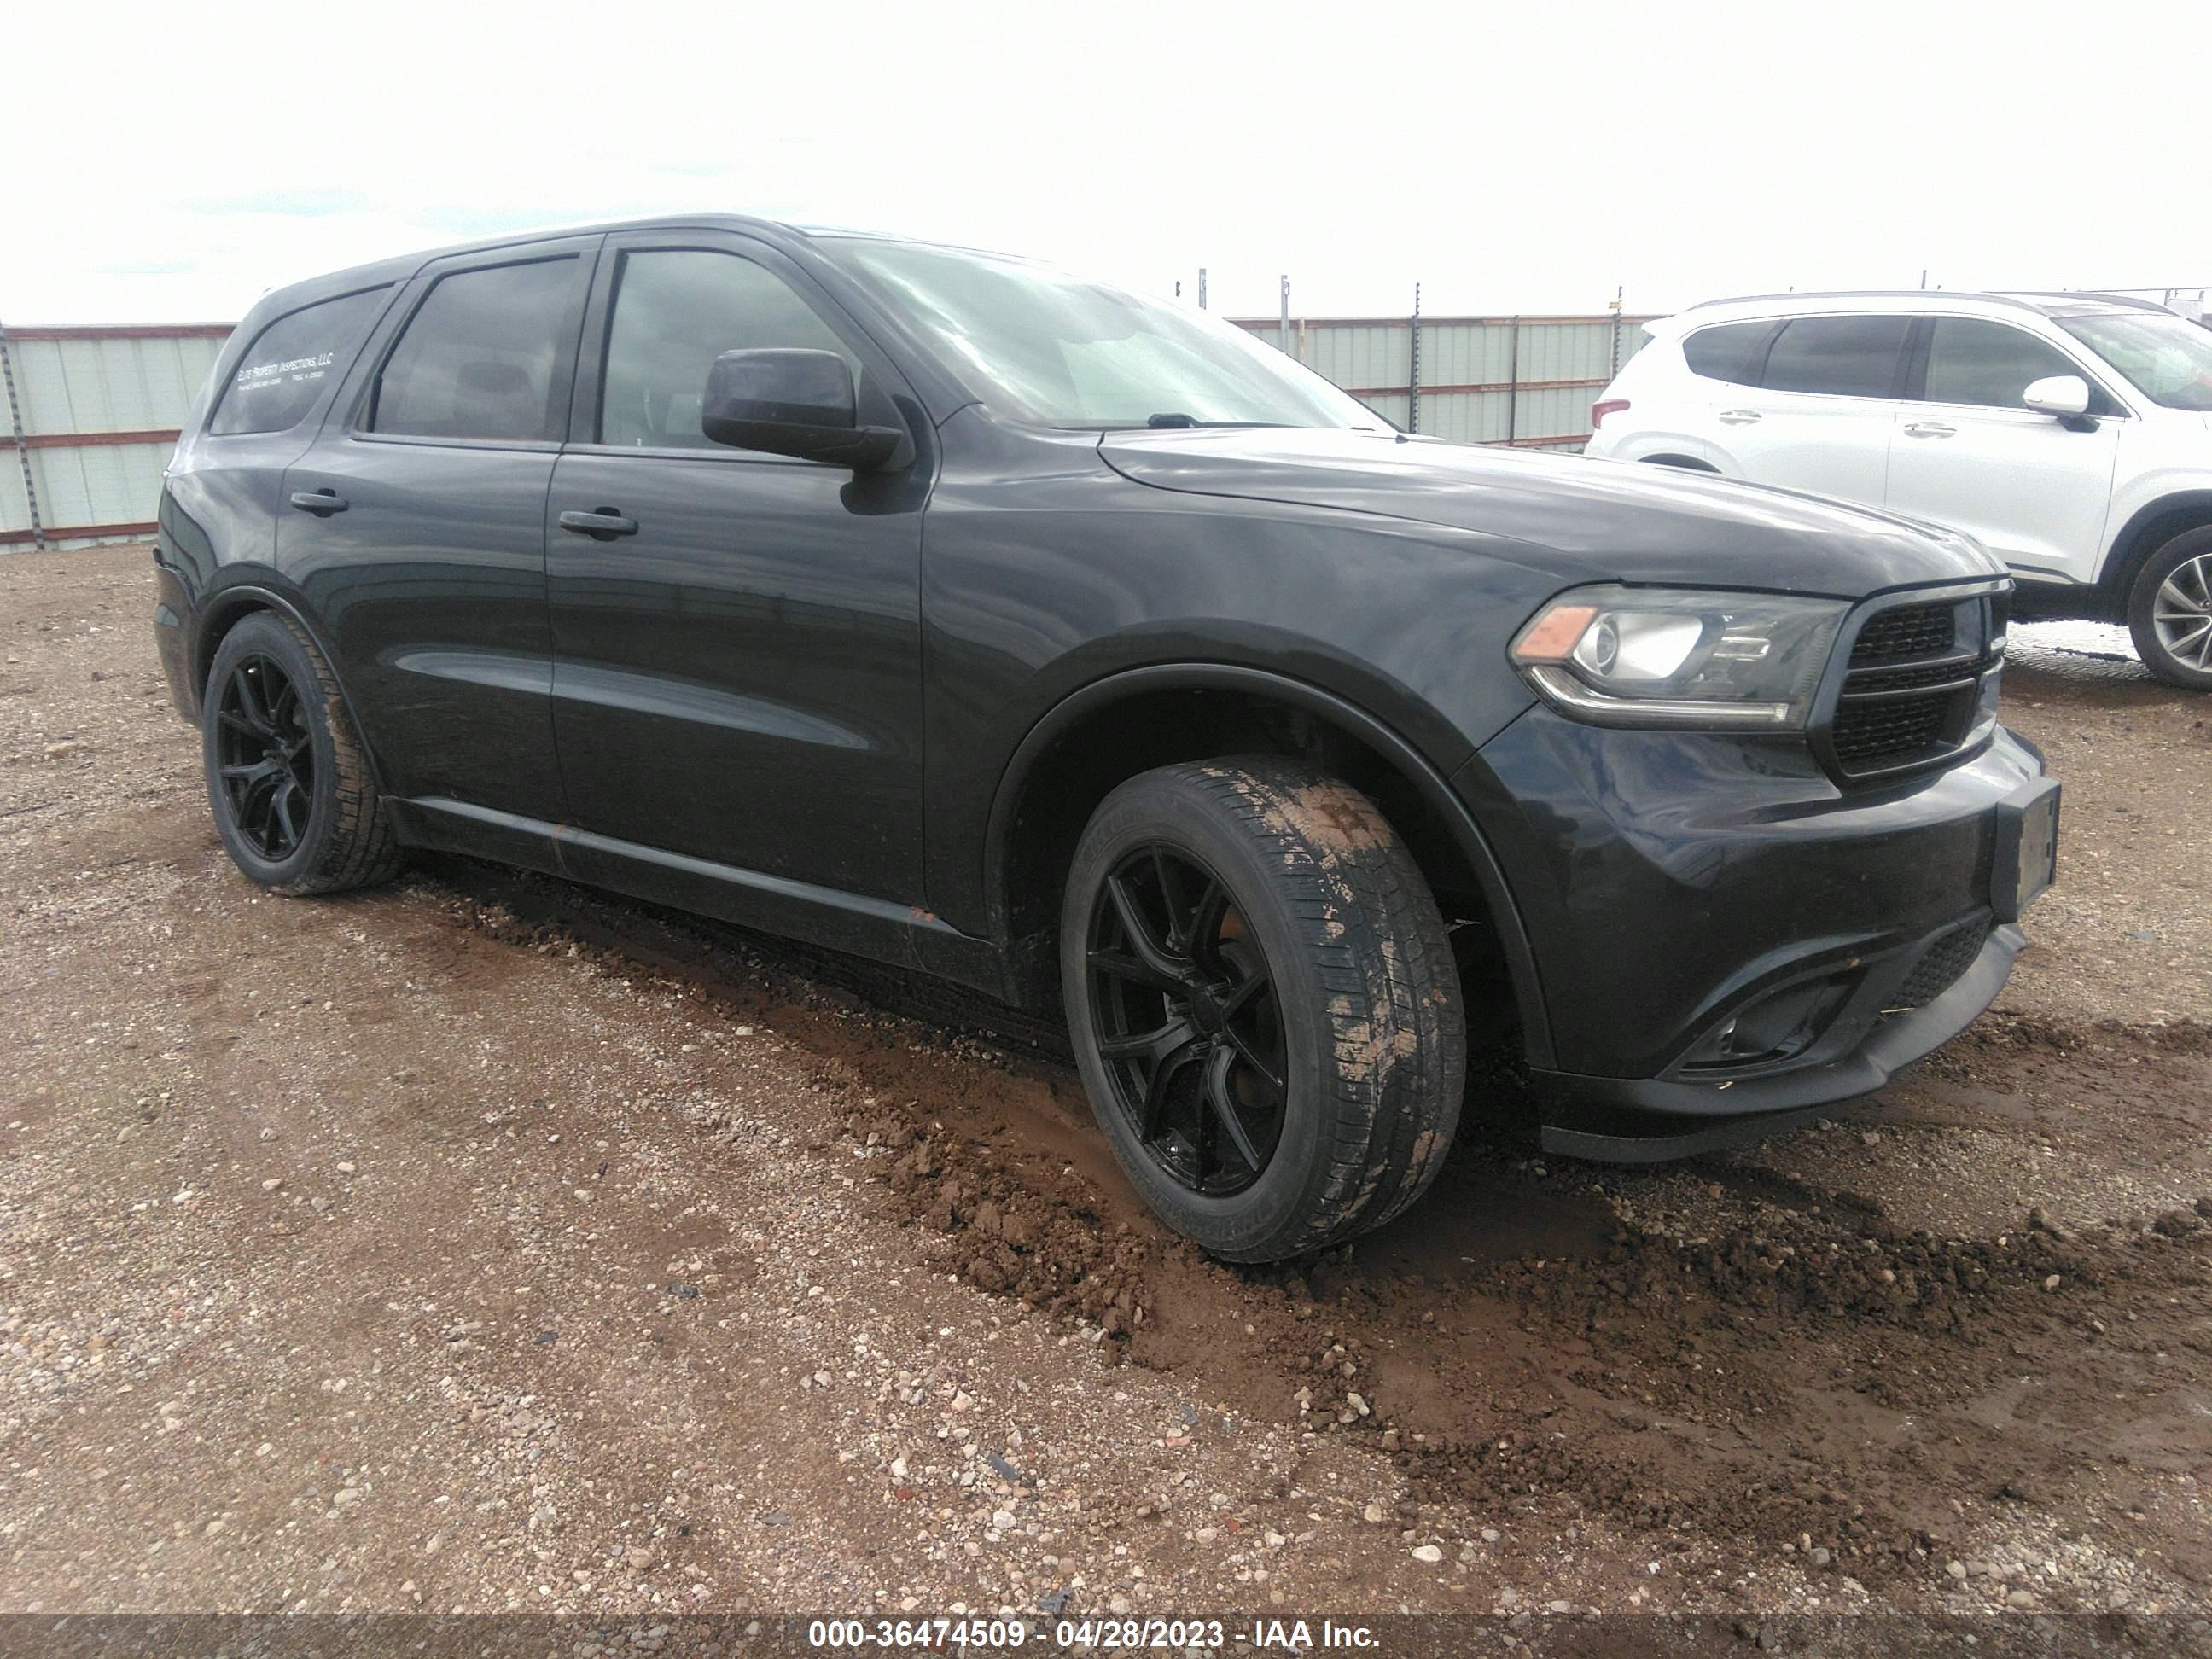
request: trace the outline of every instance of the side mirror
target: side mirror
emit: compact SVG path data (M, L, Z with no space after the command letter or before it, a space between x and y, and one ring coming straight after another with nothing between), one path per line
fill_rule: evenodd
M2077 418L2086 415L2089 402L2089 389L2086 381L2079 375L2063 374L2044 378L2027 385L2022 394L2022 404L2027 410L2063 420Z
M729 446L843 465L860 472L881 468L897 453L903 434L896 428L860 425L853 377L846 360L832 351L796 349L760 349L724 351L711 364L702 404L701 429L711 441Z

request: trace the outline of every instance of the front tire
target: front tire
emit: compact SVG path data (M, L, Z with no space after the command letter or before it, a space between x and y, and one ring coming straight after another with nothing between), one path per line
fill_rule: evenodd
M204 766L217 832L239 869L264 888L289 896L334 892L382 882L398 872L401 850L335 676L311 639L288 617L260 611L241 621L223 637L211 665L202 708Z
M2144 664L2155 677L2168 684L2197 691L2212 690L2212 526L2177 536L2153 554L2139 572L2130 591L2128 621L2134 643Z
M1168 1225L1224 1260L1265 1262L1316 1250L1382 1224L1416 1200L1439 1170L1455 1130L1466 1070L1461 990L1440 913L1414 861L1370 801L1343 782L1273 757L1245 757L1165 767L1124 782L1098 808L1079 841L1062 903L1060 960L1071 1037L1092 1106L1125 1173Z

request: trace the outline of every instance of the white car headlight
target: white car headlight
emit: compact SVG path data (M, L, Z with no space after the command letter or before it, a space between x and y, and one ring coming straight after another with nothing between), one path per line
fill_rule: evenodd
M1840 601L1771 595L1604 586L1576 589L1553 600L1522 629L1511 647L1512 659L1540 693L1561 711L1594 724L1774 732L1802 729L1847 605Z

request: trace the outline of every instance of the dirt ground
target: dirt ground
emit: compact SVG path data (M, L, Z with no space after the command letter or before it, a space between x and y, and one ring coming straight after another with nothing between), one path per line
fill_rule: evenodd
M1654 1170L1613 1170L1537 1156L1505 1065L1477 1076L1470 1124L1435 1191L1387 1232L1293 1267L1238 1272L1208 1261L1150 1223L1113 1167L1069 1070L970 1002L545 879L441 860L375 893L310 902L263 897L231 868L209 823L194 738L168 708L150 642L148 554L132 547L0 562L0 1612L202 1610L950 1613L1495 1612L1507 1632L1572 1612L2105 1613L2106 1630L2211 1607L2212 1333L2212 702L2157 686L2099 638L2022 628L2006 709L2068 783L2060 885L2029 917L2033 945L1996 1011L1864 1107L1757 1148Z

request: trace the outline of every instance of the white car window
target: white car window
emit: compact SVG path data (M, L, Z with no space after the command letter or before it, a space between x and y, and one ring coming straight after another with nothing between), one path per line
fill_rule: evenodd
M1768 352L1763 385L1770 390L1872 398L1896 398L1905 349L1912 319L1904 316L1844 315L1793 319L1786 324Z
M1931 331L1924 380L1923 399L1930 402L2020 410L2026 386L2036 380L2057 375L2075 375L2089 382L2092 388L2091 414L2110 415L2119 412L2109 398L2080 368L2053 346L2018 328L1990 320L1961 318L1937 318Z

